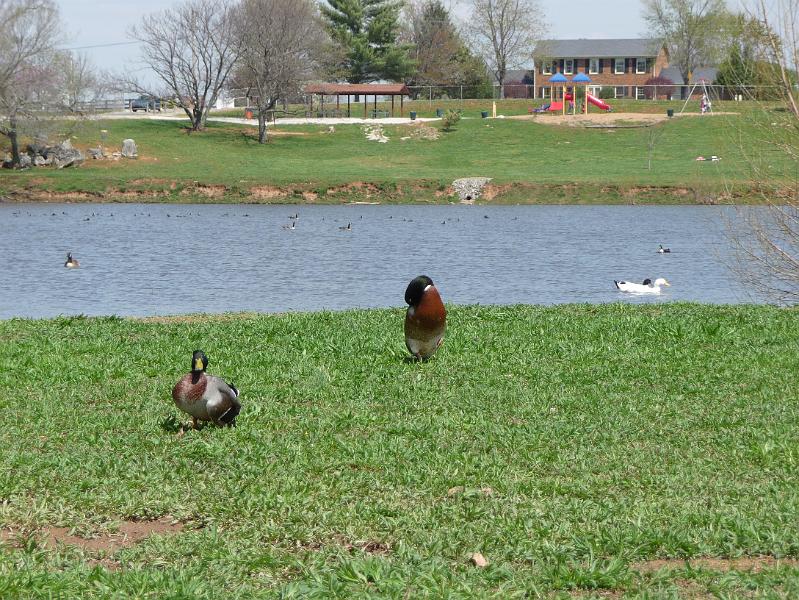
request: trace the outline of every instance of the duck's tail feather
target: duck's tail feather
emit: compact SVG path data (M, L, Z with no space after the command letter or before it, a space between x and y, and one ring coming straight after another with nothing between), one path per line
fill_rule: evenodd
M240 412L241 408L240 404L237 403L233 405L219 417L218 421L226 425L235 425L235 420Z

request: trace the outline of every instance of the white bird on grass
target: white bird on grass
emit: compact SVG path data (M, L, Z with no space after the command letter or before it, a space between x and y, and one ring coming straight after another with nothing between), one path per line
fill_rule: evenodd
M653 283L651 279L645 279L642 284L623 281L618 281L614 280L614 283L619 290L623 292L635 294L661 294L661 286L670 286L670 284L665 278L656 278Z

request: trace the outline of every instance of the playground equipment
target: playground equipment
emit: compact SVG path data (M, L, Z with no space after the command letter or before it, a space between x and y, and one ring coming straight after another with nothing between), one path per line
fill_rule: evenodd
M688 94L679 115L683 113L688 103L691 99L697 87L701 86L703 94L700 104L700 109L702 114L709 112L712 114L712 104L710 100L710 94L706 84L706 80L703 77L693 84Z
M551 84L560 84L561 92L562 102L556 102L555 85L551 85L550 92L551 102L540 109L537 109L533 112L542 112L546 111L553 112L560 112L565 115L567 102L573 105L575 100L576 86L581 84L585 86L585 102L582 110L586 115L588 112L588 102L605 111L612 111L611 107L604 101L588 93L587 85L591 80L586 73L578 73L571 82L575 85L572 92L567 91L567 85L569 81L562 73L557 73L548 79Z
M607 111L611 111L611 107L607 103L600 99L586 92L586 100L592 104L603 110ZM587 106L586 111L587 113Z

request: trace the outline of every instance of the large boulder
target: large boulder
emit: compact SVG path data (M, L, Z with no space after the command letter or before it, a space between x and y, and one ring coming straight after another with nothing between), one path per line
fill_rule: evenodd
M137 148L134 139L124 139L122 145L122 149L121 153L123 157L128 158L137 158Z
M26 169L31 167L33 163L32 158L28 154L20 154L20 159L19 168Z
M72 166L79 166L85 159L84 155L78 150L73 147L69 139L53 147L47 148L44 157L47 160L51 160L53 165L59 168L64 168Z

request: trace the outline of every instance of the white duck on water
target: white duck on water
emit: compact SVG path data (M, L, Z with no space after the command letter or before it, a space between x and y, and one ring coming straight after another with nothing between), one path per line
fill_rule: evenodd
M653 281L650 279L645 279L642 284L614 280L614 283L618 290L628 293L639 294L661 294L661 286L670 286L670 284L665 278L658 278Z

